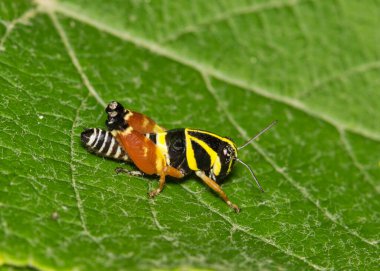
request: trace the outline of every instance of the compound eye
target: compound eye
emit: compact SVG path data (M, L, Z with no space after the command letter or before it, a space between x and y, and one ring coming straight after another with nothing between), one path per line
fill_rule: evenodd
M228 163L230 161L231 157L231 152L230 148L227 147L223 149L223 155L226 157L225 162Z

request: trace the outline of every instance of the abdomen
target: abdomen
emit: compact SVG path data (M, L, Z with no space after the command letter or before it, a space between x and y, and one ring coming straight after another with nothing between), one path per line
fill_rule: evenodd
M127 154L112 135L111 133L105 130L100 129L96 128L87 129L81 133L81 139L82 141L90 151L94 152L99 155L105 157L119 160L130 161L130 160Z

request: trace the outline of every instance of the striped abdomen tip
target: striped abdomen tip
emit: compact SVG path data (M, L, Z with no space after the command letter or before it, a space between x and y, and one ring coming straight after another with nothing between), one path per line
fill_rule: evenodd
M93 129L88 129L84 130L81 134L81 139L82 143L83 143L88 146L91 146L92 144L96 139L97 135L96 129L92 128Z
M115 159L121 160L125 160L125 161L129 160L127 153L124 151L110 132L101 129L95 128L90 128L92 129L87 129L81 133L81 139L82 141L90 151L94 152L102 156Z

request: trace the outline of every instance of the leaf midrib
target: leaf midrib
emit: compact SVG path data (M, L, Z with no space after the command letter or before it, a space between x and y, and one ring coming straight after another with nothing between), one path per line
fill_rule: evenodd
M155 54L161 56L195 70L201 74L205 74L221 81L254 93L258 95L286 105L302 112L317 119L324 121L338 130L346 130L370 140L380 142L380 134L373 130L358 126L352 127L336 119L329 115L319 111L309 109L306 105L299 100L284 96L279 95L269 91L264 88L257 85L238 78L233 77L221 71L202 63L198 63L189 58L187 58L178 54L174 51L151 40L148 40L128 31L114 28L76 11L60 3L55 3L53 9L54 10L47 10L42 7L42 11L49 12L57 12L67 17L93 27L101 31L131 43L140 48L143 48L150 51Z

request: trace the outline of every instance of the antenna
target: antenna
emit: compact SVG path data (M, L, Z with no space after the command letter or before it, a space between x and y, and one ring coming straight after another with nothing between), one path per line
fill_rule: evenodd
M256 177L253 171L249 166L250 165L248 165L241 160L237 158L236 157L236 161L240 162L242 164L246 167L247 167L256 183L259 188L263 193L264 191Z
M272 122L272 123L262 130L256 135L250 139L244 144L241 146L237 148L239 150L245 147L254 140L267 131L275 125L277 124L277 120L276 120ZM237 158L235 158L236 160L237 161L245 166L250 172L257 185L262 192L264 192L264 191L256 177L253 171L248 164L245 163L241 160Z
M262 130L256 135L250 139L244 144L241 146L237 148L239 150L245 147L252 141L256 139L261 135L267 131L275 125L277 124L277 120L273 121L272 123ZM241 160L240 161L241 163Z

